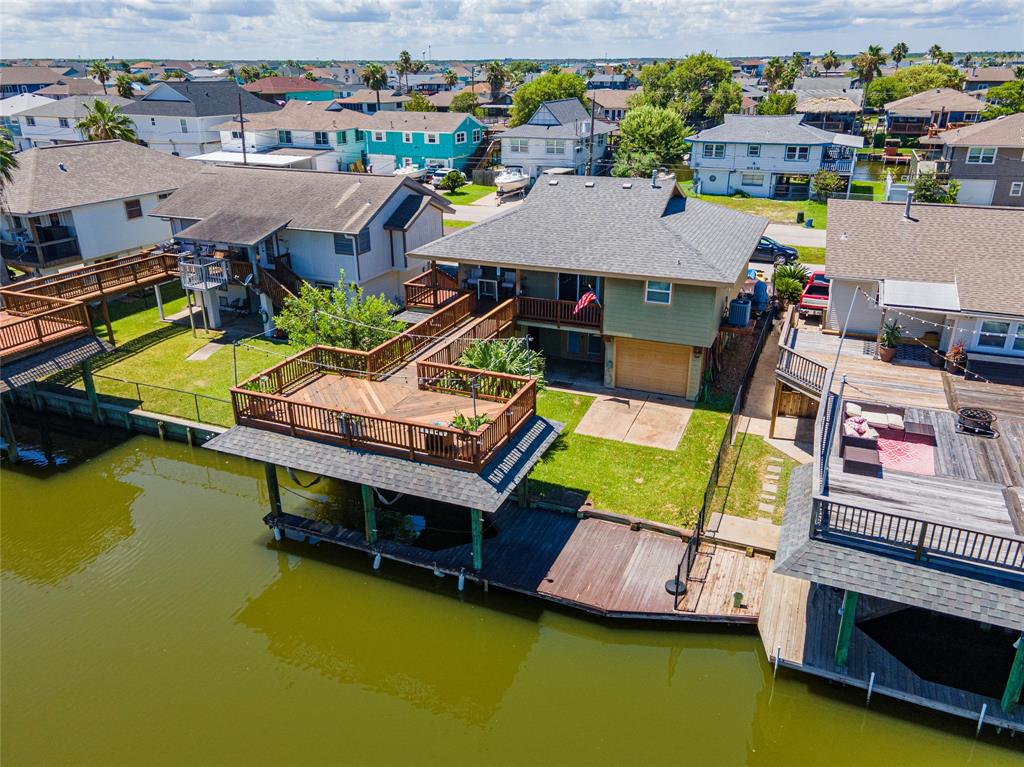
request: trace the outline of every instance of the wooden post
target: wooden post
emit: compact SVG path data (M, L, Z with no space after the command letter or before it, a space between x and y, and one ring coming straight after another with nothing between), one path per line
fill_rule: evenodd
M483 529L482 525L483 519L483 515L481 511L470 508L471 522L473 567L476 570L480 570L483 564L482 555Z
M842 667L847 666L850 641L855 623L855 616L858 598L857 592L848 591L844 592L841 618L835 650L835 665Z
M264 465L266 481L271 507L271 514L276 518L282 514L282 508L280 492L275 464L265 462Z
M19 459L19 452L16 438L6 405L2 397L0 397L0 427L4 439L7 445L7 452L8 461L12 464L18 463Z
M83 383L89 402L93 420L95 424L100 425L101 419L97 393L91 367L91 359L87 358L82 362L82 375Z
M368 544L374 544L377 540L377 533L376 510L373 488L363 483L361 487L365 526L365 539Z
M104 323L106 327L107 336L109 341L112 345L116 345L111 321L109 311L109 309L106 297L105 296L101 298L101 309Z
M153 285L155 299L158 310L158 315L161 321L166 319L163 302L162 300L161 287L159 283Z
M776 379L774 390L772 409L772 414L770 423L769 438L774 438L778 414L780 407L780 399L782 391L782 382Z
M1008 714L1012 711L1016 704L1024 687L1024 635L1023 633L1016 643L1016 652L1001 702L1001 709Z

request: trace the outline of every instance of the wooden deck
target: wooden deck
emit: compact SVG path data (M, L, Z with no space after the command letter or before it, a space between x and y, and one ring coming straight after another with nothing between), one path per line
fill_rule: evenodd
M983 408L989 410L1001 420L1010 419L1024 420L1024 367L1021 367L1022 385L1016 386L998 383L988 383L984 381L966 381L964 377L947 375L945 379L948 404L952 411L966 406Z
M756 623L760 602L760 593L771 562L765 555L746 557L745 552L720 546L707 550L703 584L690 584L691 590L679 610L664 584L674 578L685 546L683 538L646 529L634 530L627 524L539 509L527 510L511 504L484 519L485 530L492 532L483 541L483 568L478 572L472 571L472 552L469 543L435 552L386 540L367 545L362 532L285 513L275 522L289 537L312 543L324 542L370 553L379 552L383 558L454 574L464 573L467 579L536 597L606 617L737 623ZM744 591L743 606L733 608L733 591ZM273 527L273 517L267 516L264 520Z
M55 345L92 332L91 327L80 318L64 317L53 317L49 314L39 318L37 323L31 316L15 315L0 309L0 359L5 363L36 353L45 347ZM86 316L83 311L78 314Z

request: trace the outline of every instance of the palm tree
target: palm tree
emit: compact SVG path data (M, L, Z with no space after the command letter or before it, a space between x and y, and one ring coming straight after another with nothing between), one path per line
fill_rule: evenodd
M769 60L764 66L762 76L769 88L771 92L777 91L786 76L786 66L780 57L776 56Z
M459 81L458 75L448 67L442 74L443 81L449 88L454 87Z
M380 109L380 90L387 86L388 80L387 73L383 66L377 63L371 63L366 65L361 76L365 85L376 92L377 108Z
M86 115L76 124L76 128L86 133L88 140L109 140L114 139L132 142L136 141L135 127L130 117L122 112L119 106L97 99L90 104L85 104Z
M909 54L909 47L907 43L903 42L899 42L890 50L890 56L895 63L898 70L900 62Z
M507 80L508 74L504 66L499 61L495 60L485 64L485 78L489 85L491 90L492 99L496 97Z
M260 72L259 68L251 65L245 65L240 68L238 73L243 83L251 83L259 79L260 79Z
M400 85L403 77L407 77L407 75L411 73L413 65L411 56L407 50L401 51L395 67L396 73L398 76Z
M132 86L134 81L130 75L123 73L119 73L115 79L115 89L119 97L131 99L133 95L133 90Z
M97 60L88 66L87 72L90 76L94 77L102 86L105 94L106 92L106 84L111 75L111 71L107 65L101 61Z
M856 55L852 62L865 89L875 77L881 75L881 65L885 63L886 57L881 51L880 46L874 45L870 45L867 50Z
M969 53L964 53L961 59L961 63L963 67L968 68L972 65L973 61L973 54Z
M13 174L13 170L18 167L18 161L13 143L4 132L0 132L0 197L2 197L4 188L12 181Z
M944 54L943 50L941 46L937 44L933 44L929 50L929 56L933 64L938 62L942 58Z
M828 50L822 58L821 63L826 72L827 73L834 69L838 69L841 65L841 61L839 55L833 50Z
M585 79L589 82L593 78L595 74L595 70L593 66L588 66L584 72Z
M306 79L312 81L316 81L316 78L312 71L308 71L302 76Z

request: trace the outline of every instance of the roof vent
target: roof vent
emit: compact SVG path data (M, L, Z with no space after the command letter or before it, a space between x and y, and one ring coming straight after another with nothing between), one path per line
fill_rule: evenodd
M558 180L556 179L551 179L553 180L549 180L548 185L550 186L554 186L558 185Z
M585 182L585 187L588 188L593 188L596 184L592 181L587 181L589 182Z
M623 189L631 189L632 187L632 183L630 182L625 182L621 185Z
M63 162L59 162L58 165L58 169L62 172L68 172L67 168Z

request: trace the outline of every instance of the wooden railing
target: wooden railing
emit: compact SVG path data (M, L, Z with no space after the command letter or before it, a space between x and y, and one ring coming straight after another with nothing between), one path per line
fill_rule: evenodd
M17 292L66 299L90 300L136 286L153 284L161 279L178 275L177 254L151 253L146 255L126 257L102 264L17 283L12 288Z
M295 295L279 281L276 277L261 266L258 266L259 284L260 290L269 296L274 307L278 309L283 307L286 298L293 297Z
M779 341L779 353L775 375L786 382L800 388L815 397L821 397L827 370L826 366L795 351L795 336L797 321L795 307L790 305L785 316Z
M573 313L578 302L540 298L525 296L519 296L519 313L520 319L549 323L558 326L562 325L600 329L603 321L603 307L595 303L590 304L582 308L578 313Z
M482 340L490 340L498 337L514 325L517 315L517 299L508 299L477 320L469 325L423 360L425 362L454 365L466 349L475 342Z
M86 305L78 301L24 295L9 291L0 291L7 312L22 317L6 324L0 325L0 360L9 359L18 354L31 351L48 342L92 332Z
M288 262L288 258L280 257L275 262L273 274L277 280L293 294L298 296L305 281L292 270Z
M405 306L409 308L426 308L435 309L454 299L460 292L457 279L440 269L432 268L403 283Z

